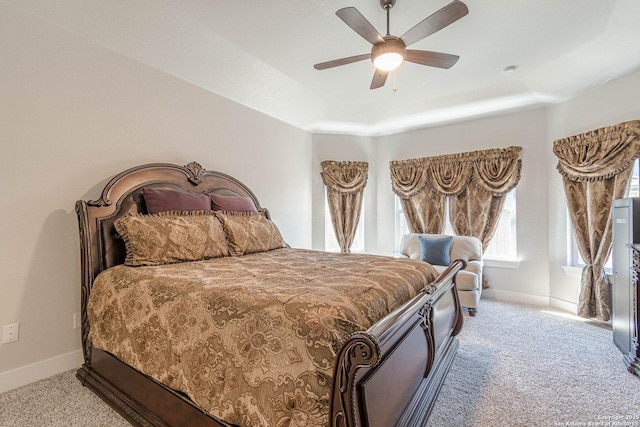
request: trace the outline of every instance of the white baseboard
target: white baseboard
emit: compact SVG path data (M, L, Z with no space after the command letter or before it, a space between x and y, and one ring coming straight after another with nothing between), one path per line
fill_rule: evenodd
M28 365L0 373L0 393L15 389L22 386L50 377L69 370L79 368L83 362L83 355L81 350L77 350L72 352L57 356Z
M516 303L547 307L551 306L550 305L549 297L533 295L495 289L491 287L483 290L482 297L483 298L491 299L499 301Z
M578 306L577 303L574 303L559 299L551 297L550 300L550 306L573 314L576 314L578 310Z
M573 314L577 313L577 303L570 302L552 297L540 296L525 294L517 292L513 292L488 288L483 291L482 297L499 301L524 304L545 307L552 307Z

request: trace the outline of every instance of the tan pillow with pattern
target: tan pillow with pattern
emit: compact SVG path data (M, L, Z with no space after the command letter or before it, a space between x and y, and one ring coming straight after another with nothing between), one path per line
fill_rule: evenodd
M126 254L125 264L131 266L157 265L180 262L193 261L230 255L225 234L219 219L210 211L199 211L179 212L173 211L150 215L130 215L117 219L114 224L117 231L124 240L126 248Z
M247 254L269 251L280 248L287 247L276 225L261 213L245 212L224 212L216 211L216 214L222 223L228 242L230 251L232 256L241 256Z

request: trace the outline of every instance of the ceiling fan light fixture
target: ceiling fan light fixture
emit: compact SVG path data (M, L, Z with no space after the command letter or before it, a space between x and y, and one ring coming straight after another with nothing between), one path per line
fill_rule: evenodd
M380 42L373 46L371 56L372 61L375 67L379 70L387 72L394 70L404 61L406 50L405 44L398 38L393 36L386 36L384 42Z
M398 67L402 63L404 58L401 54L394 52L387 52L380 55L374 58L373 62L376 68L382 71L391 71Z

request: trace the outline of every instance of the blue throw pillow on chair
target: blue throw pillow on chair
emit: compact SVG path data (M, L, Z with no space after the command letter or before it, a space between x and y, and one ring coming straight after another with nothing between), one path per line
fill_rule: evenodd
M430 238L422 236L419 236L419 241L421 249L421 253L420 260L428 262L430 264L436 265L449 266L451 262L450 257L450 250L453 237Z

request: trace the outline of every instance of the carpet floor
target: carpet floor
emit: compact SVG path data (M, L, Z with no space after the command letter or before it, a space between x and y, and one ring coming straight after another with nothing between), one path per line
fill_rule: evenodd
M586 321L561 311L482 300L476 317L465 316L465 325L460 335L460 347L428 423L430 427L456 426L640 426L640 379L627 371L622 359L622 354L612 342L612 331L607 324Z
M626 371L621 354L612 342L612 334L608 325L581 320L557 310L482 300L476 317L465 316L465 325L460 335L460 347L428 423L428 427L491 426L640 426L640 380ZM50 426L128 426L127 422L88 390L84 388L70 371L0 395L0 427Z

